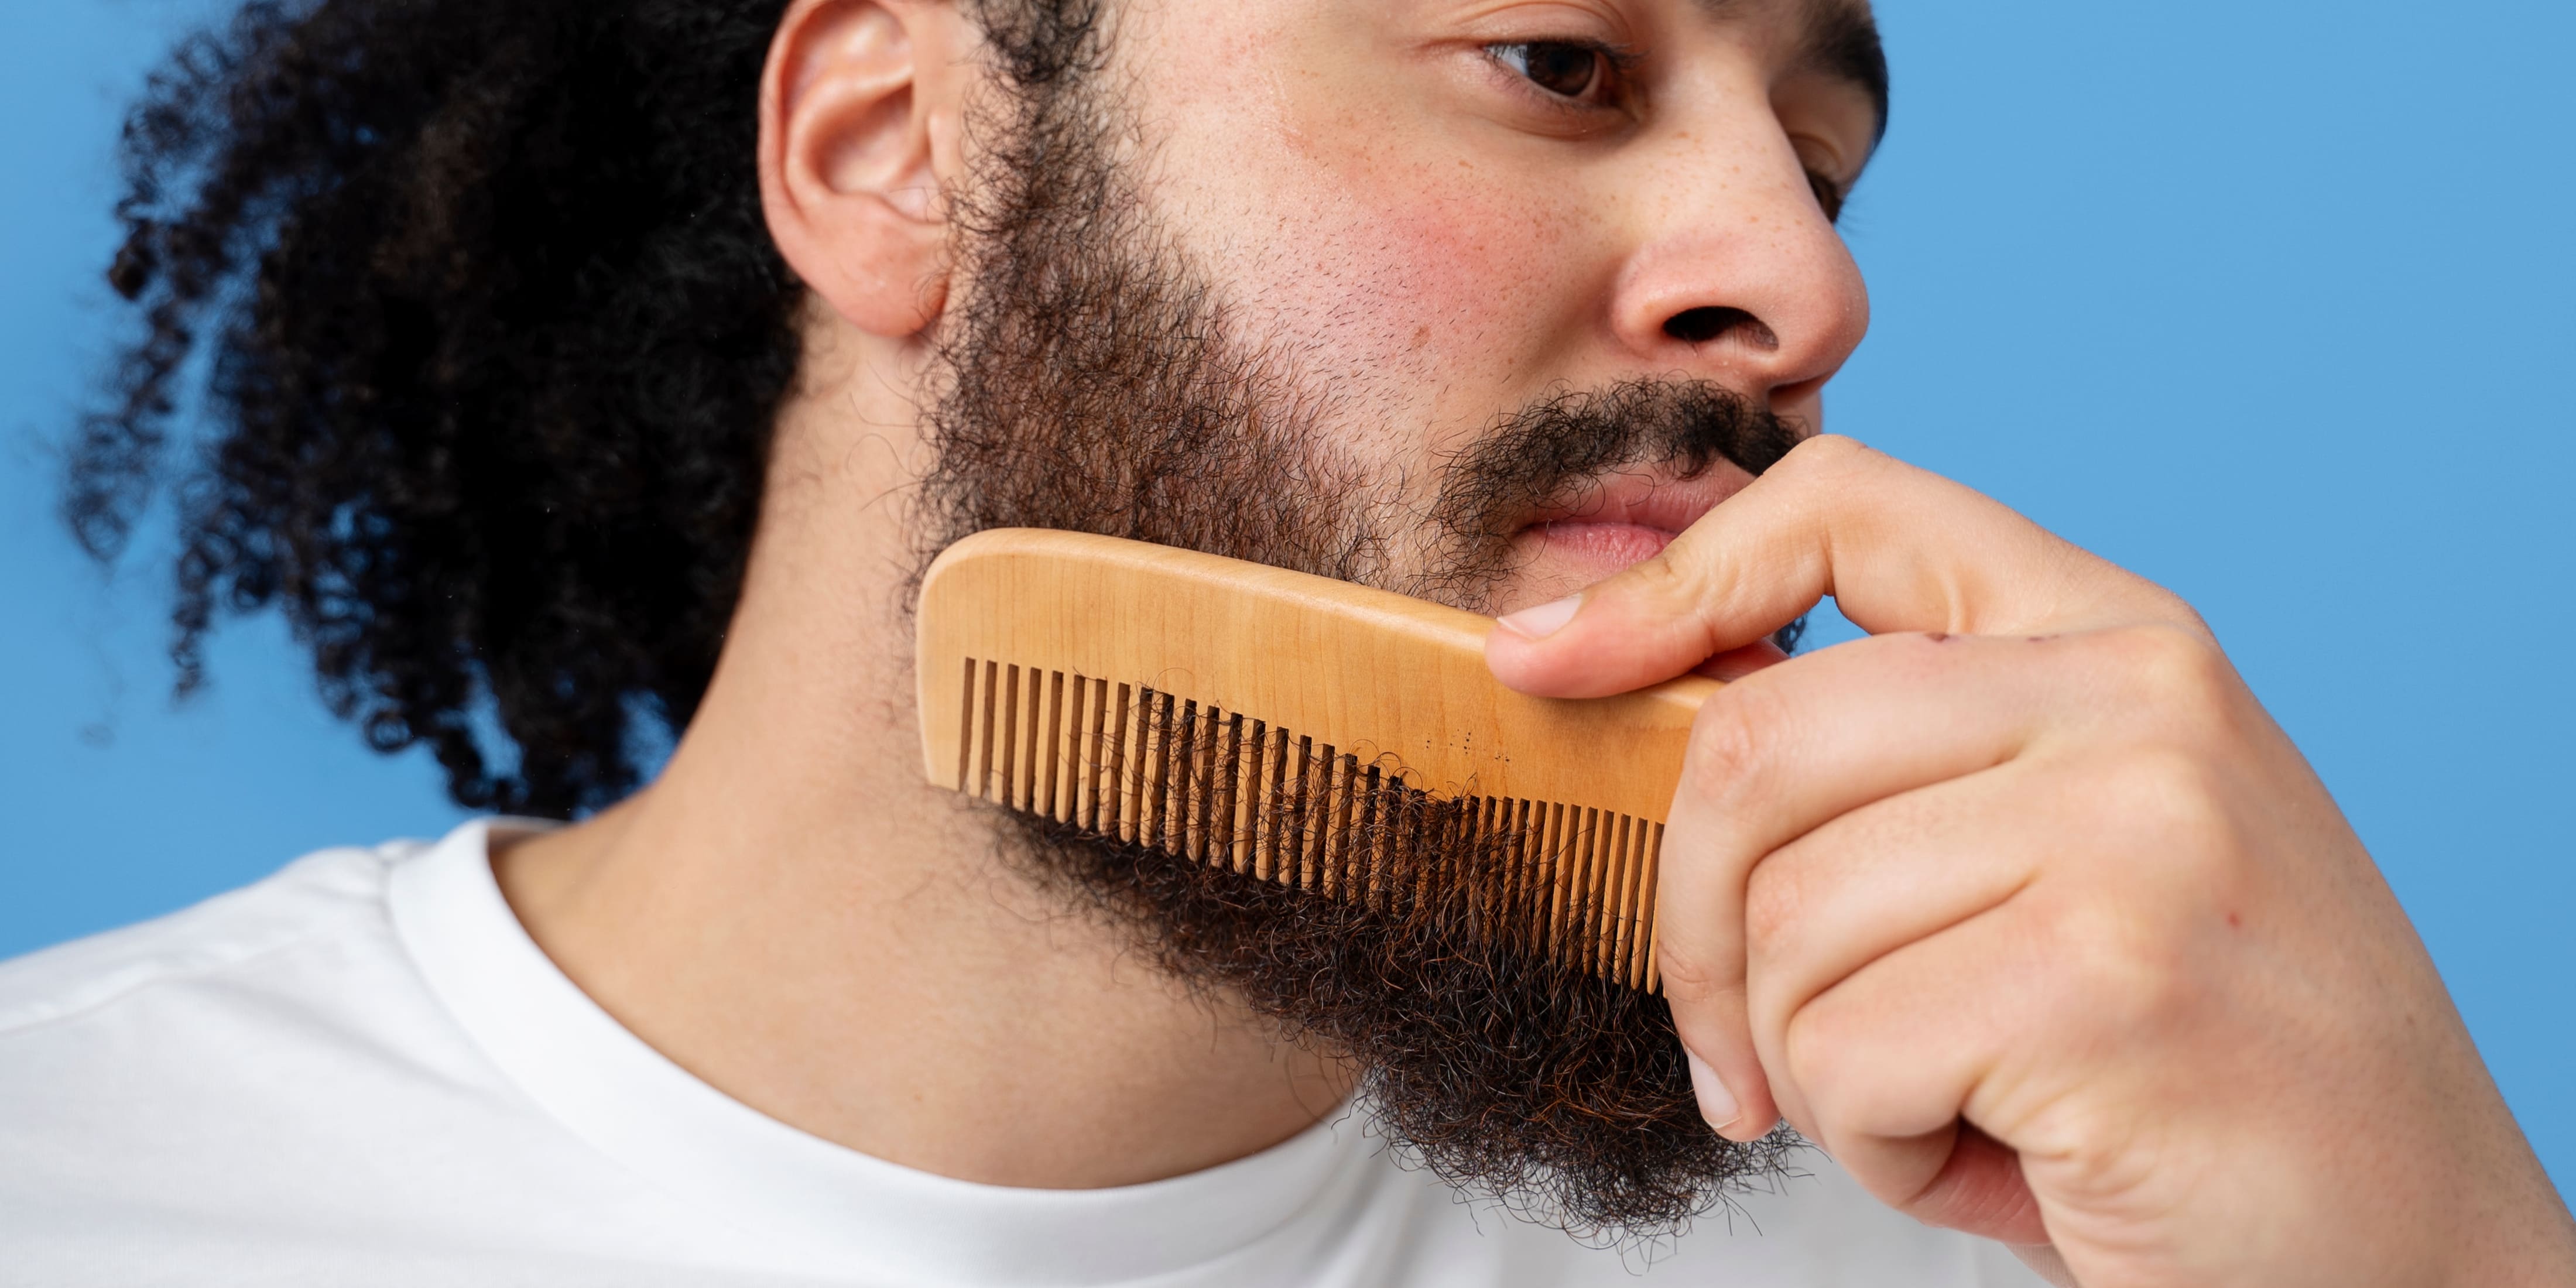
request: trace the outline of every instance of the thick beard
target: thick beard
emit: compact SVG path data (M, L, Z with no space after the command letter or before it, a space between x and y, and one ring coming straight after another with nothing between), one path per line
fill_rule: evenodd
M959 221L967 239L941 357L945 380L925 414L937 455L921 492L922 563L955 538L998 525L1077 530L1182 546L1480 607L1511 568L1511 524L1595 477L1629 467L1694 474L1726 458L1758 473L1795 442L1796 429L1703 382L1635 382L1552 398L1509 417L1445 467L1435 501L1409 510L1330 450L1321 400L1272 359L1229 342L1228 316L1202 278L1145 216L1106 153L1108 106L1078 83L1023 85ZM1700 1118L1668 1008L1660 997L1617 986L1493 934L1472 877L1449 880L1400 912L1299 890L1034 817L994 811L1004 855L1042 883L1120 926L1165 971L1276 1022L1282 1038L1347 1060L1360 1079L1360 1105L1403 1154L1456 1185L1590 1240L1676 1232L1693 1216L1783 1174L1797 1139L1784 1130L1751 1145L1723 1140ZM1451 874L1485 869L1459 854L1444 864Z

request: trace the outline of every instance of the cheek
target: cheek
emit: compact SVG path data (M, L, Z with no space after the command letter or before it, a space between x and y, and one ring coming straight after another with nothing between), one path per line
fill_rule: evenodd
M1386 308L1407 313L1422 326L1425 345L1448 363L1487 364L1520 360L1547 343L1593 303L1583 286L1592 277L1565 218L1514 201L1510 194L1473 188L1474 177L1463 169L1456 187L1436 196L1416 188L1391 192L1353 228L1354 240L1370 250L1346 284Z
M1583 366L1583 345L1598 340L1619 263L1583 175L1550 155L1500 146L1483 125L1442 114L1435 101L1388 90L1403 77L1353 77L1315 69L1372 66L1364 50L1339 46L1337 29L1306 29L1248 1L1246 28L1223 39L1176 26L1173 39L1190 43L1156 65L1209 69L1206 75L1157 81L1154 117L1169 129L1148 172L1149 200L1174 236L1205 267L1241 341L1280 354L1313 394L1329 399L1339 433L1355 452L1390 466L1434 455Z
M1581 214L1545 207L1454 162L1455 179L1439 184L1418 166L1396 176L1362 172L1271 213L1278 237L1224 272L1220 287L1239 311L1245 330L1301 355L1299 366L1342 399L1364 398L1379 415L1398 414L1405 425L1472 432L1568 370L1574 347L1591 331L1617 267L1590 253Z

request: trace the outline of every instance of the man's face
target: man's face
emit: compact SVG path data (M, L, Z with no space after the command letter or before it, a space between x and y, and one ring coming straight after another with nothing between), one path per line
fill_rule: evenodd
M1499 420L1560 390L1592 391L1635 379L1702 378L1810 429L1820 421L1822 387L1862 337L1868 304L1855 266L1815 189L1847 190L1874 146L1880 109L1850 51L1867 11L1828 0L1256 0L1212 6L1149 0L1116 10L1108 73L1135 139L1119 158L1154 223L1205 276L1236 340L1277 354L1281 374L1314 405L1329 446L1400 509L1425 514L1446 464L1495 430ZM1663 488L1651 469L1517 516L1511 576L1491 588L1497 612L1570 592L1638 559L1750 476L1722 463L1688 486ZM1398 567L1437 557L1419 548L1396 553ZM1602 522L1544 524L1567 509Z
M1338 576L1497 611L1569 592L1644 556L1767 465L1816 422L1820 386L1859 339L1866 304L1826 210L1874 143L1878 105L1854 67L1852 15L1794 2L1254 0L1250 3L1117 9L1097 67L1008 89L984 124L983 161L959 203L960 283L937 339L943 361L926 420L938 458L922 490L924 554L980 527L1018 525L1108 532ZM1126 924L1165 967L1245 1000L1290 1035L1348 1058L1398 1142L1454 1180L1496 1191L1580 1231L1663 1228L1779 1161L1781 1141L1735 1146L1701 1124L1664 1004L1479 932L1478 854L1438 856L1457 877L1399 917L1025 818L1000 832L1037 874Z

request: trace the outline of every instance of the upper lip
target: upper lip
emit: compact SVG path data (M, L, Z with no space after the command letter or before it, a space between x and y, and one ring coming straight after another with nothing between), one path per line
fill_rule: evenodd
M1628 470L1595 477L1570 492L1564 502L1540 508L1524 526L1535 528L1556 524L1628 524L1676 536L1751 482L1751 476L1738 466L1722 460L1687 480L1662 470Z

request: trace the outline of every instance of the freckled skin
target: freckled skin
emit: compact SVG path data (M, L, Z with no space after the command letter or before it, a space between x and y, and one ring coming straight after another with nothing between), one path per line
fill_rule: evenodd
M1652 25L1623 38L1662 52L1672 68L1630 120L1570 137L1481 52L1484 41L1591 35L1603 23L1584 5L1405 0L1245 0L1224 10L1160 3L1131 13L1114 48L1146 148L1145 197L1184 250L1204 264L1243 335L1264 337L1328 403L1336 440L1370 477L1405 480L1408 504L1427 500L1442 459L1509 411L1559 388L1587 388L1634 375L1709 377L1811 423L1821 422L1820 386L1856 345L1868 312L1859 274L1811 193L1774 94L1796 10L1790 3L1747 5L1721 23L1690 4L1652 8ZM1690 307L1741 307L1784 338L1768 353L1728 336L1693 347L1661 332L1663 319ZM1589 560L1555 560L1545 540L1531 537L1527 572L1499 596L1502 608L1572 588L1600 574Z

